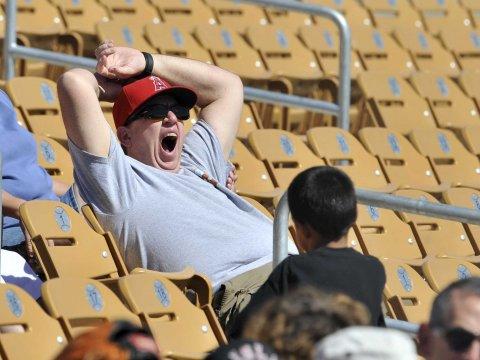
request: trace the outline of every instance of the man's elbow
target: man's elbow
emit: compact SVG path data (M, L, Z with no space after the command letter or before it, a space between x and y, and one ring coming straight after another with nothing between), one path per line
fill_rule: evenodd
M238 75L234 74L231 74L231 77L228 88L230 92L235 93L241 100L243 104L243 96L244 92L243 87L243 83L241 79Z
M78 89L83 86L87 85L86 80L91 73L86 70L82 69L71 69L64 73L58 78L57 83L57 90L59 93L66 93L73 92L78 93Z

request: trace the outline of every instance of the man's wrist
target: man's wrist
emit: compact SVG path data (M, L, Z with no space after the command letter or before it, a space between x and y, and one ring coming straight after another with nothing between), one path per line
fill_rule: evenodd
M154 65L154 61L153 57L150 53L144 52L142 52L143 57L144 55L145 62L145 66L142 72L136 76L134 77L138 79L139 79L152 75Z

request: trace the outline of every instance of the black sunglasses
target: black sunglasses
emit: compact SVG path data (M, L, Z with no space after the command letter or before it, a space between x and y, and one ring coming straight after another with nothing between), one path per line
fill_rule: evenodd
M144 118L145 119L164 119L167 115L169 111L173 112L177 118L177 119L182 121L190 119L190 111L187 107L176 104L172 105L156 104L147 107L143 109L138 112L131 115L127 120L124 126L127 126L136 120Z
M480 340L480 335L476 335L469 331L460 327L453 327L455 328L450 328L444 331L444 336L449 346L453 351L458 352L464 352L469 349L474 340Z

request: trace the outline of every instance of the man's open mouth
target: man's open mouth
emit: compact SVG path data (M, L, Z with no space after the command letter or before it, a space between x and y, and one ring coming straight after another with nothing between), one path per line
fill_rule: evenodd
M177 134L173 133L169 133L162 139L161 144L163 150L169 153L173 151L175 149L178 137Z

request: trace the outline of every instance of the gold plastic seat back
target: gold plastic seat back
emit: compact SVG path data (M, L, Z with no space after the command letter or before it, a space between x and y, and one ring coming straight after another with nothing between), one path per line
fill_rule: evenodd
M366 100L366 105L368 113L376 126L385 127L392 130L406 135L416 128L429 128L436 127L435 120L426 101L419 96L405 80L391 72L362 72L358 78L358 82Z
M387 281L384 291L384 295L386 299L391 306L397 318L398 319L416 323L422 323L428 320L432 303L436 294L413 268L403 262L389 259L382 259L386 274Z
M294 32L301 26L309 26L313 24L312 16L309 14L282 9L270 7L266 7L264 10L269 23L281 28L288 29Z
M22 0L17 2L17 31L29 35L50 36L54 35L54 36L65 33L65 27L60 14L57 8L46 0Z
M366 254L381 258L394 258L401 259L408 263L417 263L421 260L423 256L410 227L398 218L398 216L391 210L368 205L358 205L358 213L357 220L354 226L355 231L365 249Z
M414 64L407 51L401 48L394 41L388 33L377 29L366 27L360 27L352 29L352 48L357 50L366 70L371 71L387 71L396 73L402 76L408 76L411 72L415 70Z
M182 27L191 33L196 26L208 24L209 25L216 25L218 22L212 10L200 0L191 0L187 1L177 0L151 0L152 4L156 7L160 15L162 22Z
M479 27L480 23L480 3L476 0L459 0L460 4L467 10L473 20L473 25L477 28Z
M248 140L257 158L265 161L268 167L269 172L274 175L274 184L285 190L296 175L306 169L315 166L325 165L324 161L313 154L309 148L304 144L298 136L286 131L274 129L262 129L253 131L248 135Z
M67 338L59 323L45 313L37 302L28 294L22 289L14 285L8 284L0 284L0 343L2 359L30 359L49 360L56 356L67 343Z
M125 275L127 271L114 241L109 233L101 235L90 228L81 215L67 205L56 201L40 200L34 200L22 204L20 208L20 218L32 240L33 247L36 257L42 268L47 279L67 276L79 276L100 279L110 279Z
M263 128L263 125L256 107L254 103L249 102L243 104L241 116L239 126L237 132L236 137L240 139L246 139L251 131Z
M480 163L476 156L468 152L452 132L448 130L436 129L433 130L419 129L413 131L410 137L413 144L423 155L428 157L437 176L441 182L449 184L452 186L465 186L469 187L480 188Z
M358 134L360 139L367 150L378 158L389 182L394 184L401 188L411 188L424 189L427 191L436 191L439 185L436 179L433 171L427 159L418 153L406 138L399 133L383 128L362 128Z
M275 191L275 187L263 162L255 158L245 146L242 142L237 139L232 148L230 156L230 161L233 163L237 170L238 179L236 184L236 188L239 193L256 198L260 196L267 196Z
M89 330L107 321L124 320L128 321L137 326L142 326L139 318L126 307L116 296L112 291L97 280L73 277L63 277L49 280L43 284L41 289L42 297L46 308L49 314L60 322L67 335L70 340L81 333Z
M176 56L193 59L208 63L212 63L212 60L208 52L200 46L187 30L177 25L159 23L161 24L147 24L145 27L145 33L147 38L153 46L157 49L159 53L172 56Z
M425 31L413 28L397 28L394 33L394 36L403 48L407 49L417 68L421 71L434 71L451 76L458 76L460 69L451 53L443 48L439 41Z
M477 156L477 159L480 155L480 125L476 126L471 125L473 126L467 126L461 129L461 134L463 142L469 151Z
M195 33L203 47L209 51L212 56L215 65L226 69L235 73L243 78L250 79L266 79L271 76L267 71L259 53L252 48L234 31L223 26L217 26L213 27L208 25L203 25L196 28Z
M67 29L70 31L75 31L82 34L95 35L95 24L99 22L105 22L109 20L108 13L105 7L102 6L94 0L65 1L63 0L53 0L52 2L59 8L60 12L65 20Z
M472 26L470 18L467 11L459 6L456 1L444 1L440 2L435 0L412 0L412 4L420 14L428 32L434 35L438 34L443 28L460 27L470 27Z
M358 4L357 2L351 1L323 0L307 0L306 3L314 4L328 7L334 9L342 14L346 19L350 27L358 27L362 26L369 27L373 26L371 19L366 9ZM321 21L325 19L325 18L314 16L315 23L319 23Z
M338 31L330 26L321 22L322 23L312 26L303 26L299 28L299 35L300 37L307 47L315 53L317 60L325 74L338 76L339 58L339 38ZM358 55L355 51L351 51L351 74L352 78L355 78L364 70Z
M66 132L61 118L60 107L58 100L56 84L52 81L44 78L36 77L17 77L7 81L6 90L14 106L18 107L23 115L27 123L28 127L33 133L48 136L59 142L66 147L67 139Z
M115 45L118 46L132 47L142 51L153 53L157 52L154 47L153 47L148 43L143 35L142 27L135 26L128 23L123 20L113 20L104 23L102 22L97 24L97 33L100 41L112 40Z
M377 28L390 32L400 27L408 27L414 29L423 29L423 24L419 15L410 5L407 1L372 0L362 0L363 5L368 11L376 28Z
M480 51L479 47L480 37L480 31L475 29L463 27L458 27L454 29L444 29L440 31L440 38L446 48L451 51L461 66L463 70L478 70L480 66Z
M459 188L451 188L444 192L443 196L447 204L456 206L469 208L480 211L480 191L469 188ZM463 224L465 228L467 233L472 241L472 244L476 253L480 253L480 226L472 224Z
M308 142L314 153L325 161L327 165L334 166L346 172L355 184L356 187L380 190L388 190L388 185L377 159L366 151L359 141L348 132L339 128L323 127L319 127L308 130L307 135Z
M140 274L135 274L120 278L118 282L119 288L126 302L132 311L140 317L149 327L157 341L164 356L188 358L199 358L206 353L222 344L226 344L226 339L210 304L206 304L200 308L192 304L182 292L169 280L159 273L147 272Z
M40 135L34 135L37 145L37 154L38 164L46 170L53 179L58 180L68 185L73 183L73 164L70 155L66 149L53 139Z
M431 107L438 125L445 128L460 128L469 125L478 125L480 118L475 105L473 101L463 94L456 84L446 76L430 73L417 73L412 76L411 80L414 87L422 97L426 99Z
M248 24L253 24L266 25L268 22L266 15L262 7L251 4L236 2L228 2L220 0L205 0L205 2L213 11L220 24L228 29L242 33L245 31Z
M313 53L302 45L300 41L294 34L286 28L279 27L274 25L263 26L257 25L250 25L247 30L246 35L249 42L260 54L266 63L268 69L273 75L290 77L294 79L307 80L318 79L323 75Z
M473 257L475 253L471 243L461 223L451 221L422 215L400 212L400 216L405 222L409 223L415 233L423 252L427 255L435 256L468 257ZM397 190L394 195L407 197L430 202L439 203L431 194L416 190Z
M476 266L469 262L458 259L454 259L432 258L423 264L422 269L426 279L431 287L435 292L439 292L455 281L466 279L473 276L480 277L480 269Z
M99 3L106 7L110 18L121 23L130 25L130 26L141 29L146 23L160 23L160 18L156 8L146 0L124 1L126 0L99 0Z

